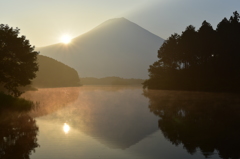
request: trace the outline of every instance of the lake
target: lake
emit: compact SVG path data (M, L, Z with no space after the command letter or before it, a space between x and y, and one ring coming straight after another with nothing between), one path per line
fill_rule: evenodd
M196 159L209 158L215 159L220 158L240 158L240 101L239 94L223 93L190 92L184 91L143 90L141 87L95 86L84 86L77 88L47 88L27 92L21 97L37 102L38 106L36 109L27 114L13 115L0 122L2 139L0 141L3 148L0 152L0 156L12 158L51 159L77 159L81 158L90 159L159 159L192 158Z

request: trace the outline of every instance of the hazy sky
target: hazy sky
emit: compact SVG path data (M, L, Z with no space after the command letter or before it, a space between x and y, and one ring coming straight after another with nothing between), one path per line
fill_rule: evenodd
M202 22L206 20L212 24L214 28L225 17L229 18L235 10L240 13L240 0L83 0L13 0L0 0L0 23L7 24L12 27L17 27L21 29L21 34L26 35L27 39L29 39L31 44L38 47L58 43L62 34L69 34L73 37L79 36L83 33L88 31L103 22L109 19L114 18L124 17L134 22L155 34L165 39L174 33L181 33L186 27L188 25L192 24L198 29Z

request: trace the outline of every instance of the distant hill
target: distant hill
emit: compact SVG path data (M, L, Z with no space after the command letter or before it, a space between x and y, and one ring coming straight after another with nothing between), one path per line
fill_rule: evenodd
M66 64L71 67L77 70L81 78L82 77L94 77L99 78L113 76L124 78L133 78L148 79L148 68L153 62L157 60L157 52L164 40L125 18L117 18L106 21L90 31L73 39L71 44L66 45L61 43L39 48L37 49L41 54L55 59Z
M38 55L38 58L39 70L36 74L37 76L32 82L33 87L64 87L79 86L80 84L80 82L77 71L70 67L60 62L48 57L40 55Z
M85 78L81 78L80 81L81 79L81 84L84 85L140 85L145 81L142 79L136 79L130 78L132 79L126 79L118 77L111 77L97 78L91 77L87 77Z

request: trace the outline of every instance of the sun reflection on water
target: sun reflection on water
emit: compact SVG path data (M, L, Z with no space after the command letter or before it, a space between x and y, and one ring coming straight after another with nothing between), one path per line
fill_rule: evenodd
M69 134L68 133L70 130L70 126L66 123L64 123L63 130L65 134Z

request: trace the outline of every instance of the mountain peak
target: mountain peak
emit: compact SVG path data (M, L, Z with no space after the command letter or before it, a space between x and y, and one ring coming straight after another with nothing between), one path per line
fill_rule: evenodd
M100 78L110 76L115 76L123 78L139 78L146 79L148 75L147 69L153 62L157 60L157 52L164 40L145 29L134 23L122 17L108 20L104 22L95 28L84 34L79 36L72 40L72 44L67 47L61 47L58 45L54 46L46 47L40 50L42 54L51 57L68 65L76 69L81 77L93 77Z
M99 33L103 35L104 33L105 35L109 34L121 36L124 36L121 34L129 35L127 36L134 35L134 36L139 33L142 34L144 34L144 32L148 34L152 34L156 38L160 38L160 37L154 34L143 28L137 24L123 17L119 18L116 18L110 19L102 23L93 29L88 33L92 34L96 34L96 32L99 36ZM163 41L162 37L161 40ZM80 35L79 38L81 37ZM86 34L88 34L87 32ZM142 38L144 38L143 36Z
M129 21L130 23L130 21L123 17L119 17L121 18L113 18L108 20L102 23L108 22L112 22L121 21Z
M128 23L132 23L132 22L123 17L119 18L116 18L110 19L98 25L95 29L107 26L117 24L115 25L119 24Z

